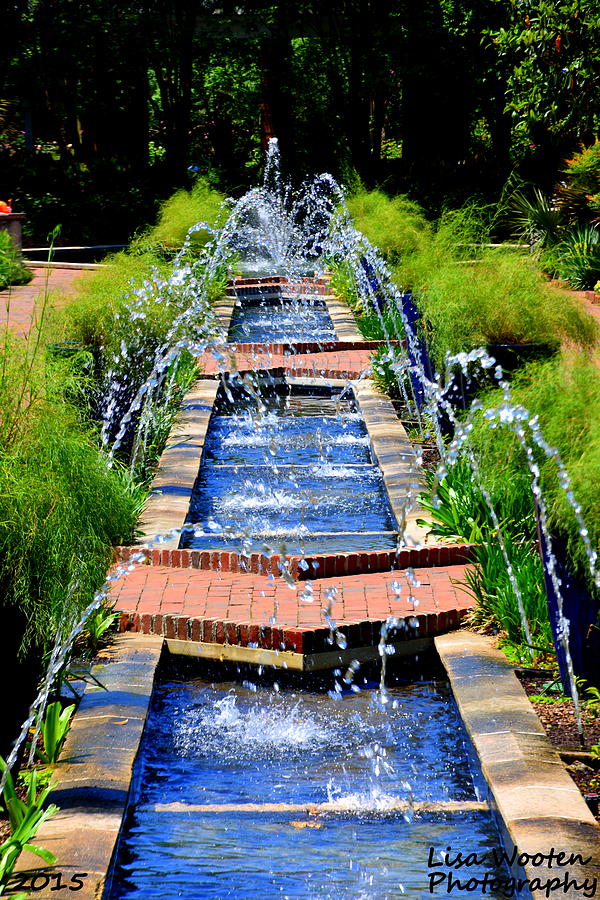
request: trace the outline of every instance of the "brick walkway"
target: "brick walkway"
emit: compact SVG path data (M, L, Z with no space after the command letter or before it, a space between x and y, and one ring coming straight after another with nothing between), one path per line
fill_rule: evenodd
M10 287L0 292L0 328L8 324L11 331L24 335L28 333L35 319L36 309L46 291L51 292L50 306L56 305L56 295L72 293L75 289L76 280L87 275L89 270L81 268L56 268L46 269L42 267L35 267L32 281L27 285Z
M345 635L349 646L370 646L378 641L381 624L392 616L407 622L415 637L431 636L457 627L474 602L456 582L464 578L465 566L456 565L443 568L416 569L414 573L419 585L412 588L415 603L408 600L411 591L405 570L312 581L312 592L305 582L291 587L280 578L149 566L141 566L113 585L112 592L121 615L121 629L163 634L170 638L244 646L255 643L264 648L313 652L326 649L330 631L322 612L331 604L330 618Z

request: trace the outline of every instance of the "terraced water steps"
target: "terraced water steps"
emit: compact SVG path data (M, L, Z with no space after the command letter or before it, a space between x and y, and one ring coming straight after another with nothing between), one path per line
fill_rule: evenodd
M302 669L326 666L352 652L371 659L377 653L381 626L390 615L399 618L401 635L397 652L439 634L458 627L471 605L471 600L457 585L474 548L463 544L430 544L416 524L419 509L412 509L420 487L420 472L412 445L389 400L374 390L366 378L371 352L382 342L364 342L352 322L345 342L225 345L221 360L208 353L203 358L204 376L192 390L163 456L142 524L147 536L162 535L160 541L145 548L120 548L120 560L125 563L142 552L146 563L113 587L122 630L166 635L174 652L268 662ZM293 553L282 557L276 548L269 554L203 547L181 550L179 543L189 505L223 368L256 371L266 368L272 383L284 377L291 385L338 388L351 384L353 395L367 427L371 449L382 470L388 497L397 522L407 521L410 547L370 550L365 545L377 535L349 533L346 552ZM331 296L326 280L315 285L305 278L301 290L324 296L334 319L352 318L350 311ZM248 287L257 292L282 288L283 278L238 280L229 290L232 295ZM335 592L332 613L343 649L331 644L332 629L324 624L323 611L328 605L326 592ZM224 300L222 326L226 331L235 296ZM409 586L406 571L417 568L419 589ZM313 604L306 603L306 582L313 582ZM415 602L398 599L399 584L405 598L414 593ZM217 460L214 468L225 470L225 465Z

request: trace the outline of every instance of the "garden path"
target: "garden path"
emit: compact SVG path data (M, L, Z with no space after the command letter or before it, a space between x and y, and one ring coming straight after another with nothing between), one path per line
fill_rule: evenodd
M28 334L37 318L37 311L47 291L50 295L50 306L60 305L61 297L76 291L76 281L88 274L88 267L71 266L67 267L53 266L49 268L42 265L32 266L33 278L29 285L13 286L0 292L0 328L7 326L12 332L22 335Z

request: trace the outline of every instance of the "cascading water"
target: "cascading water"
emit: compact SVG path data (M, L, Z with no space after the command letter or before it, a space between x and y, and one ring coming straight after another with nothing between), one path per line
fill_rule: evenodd
M570 505L579 521L591 571L598 584L597 561L564 467L528 413L511 403L510 391L493 359L484 350L448 359L446 378L432 378L422 363L415 335L406 318L402 298L378 252L353 228L344 205L342 191L327 174L312 181L294 202L279 177L277 144L271 143L264 184L233 204L227 224L213 235L198 259L192 258L189 239L176 258L170 278L155 277L131 295L131 322L146 314L148 297L179 310L167 334L154 349L143 379L136 380L131 360L146 353L142 347L126 346L108 366L102 435L110 456L129 442L134 458L142 453L155 406L184 351L196 356L210 351L224 370L231 362L226 338L210 303L210 287L217 273L236 257L246 270L281 274L286 280L285 291L297 309L303 310L302 275L308 271L322 274L329 259L345 259L365 308L378 316L387 344L387 358L397 377L399 392L408 410L424 431L429 421L441 456L438 477L441 481L467 444L477 401L459 422L448 399L448 382L458 366L466 379L474 363L491 372L505 391L504 403L485 413L491 427L508 427L515 433L527 455L535 495L540 499L542 529L550 544L534 447L555 461ZM411 839L404 828L416 804L429 800L426 772L433 760L455 755L454 749L443 755L428 750L418 764L402 757L402 740L410 705L384 685L389 634L398 623L392 617L382 626L379 650L382 666L376 727L345 705L349 697L361 695L358 661L335 676L334 698L344 698L337 713L304 714L307 701L265 698L249 686L244 694L230 690L215 699L207 685L159 696L158 704L181 706L186 712L182 726L155 724L162 753L165 743L179 767L176 780L187 803L188 772L209 754L223 761L229 780L220 781L222 774L197 787L199 806L213 806L216 792L227 790L227 798L247 802L257 770L252 767L243 799L232 793L241 768L259 753L280 768L267 800L279 803L284 785L295 789L299 768L281 762L288 754L305 764L308 757L329 775L319 780L312 766L309 796L292 791L284 802L300 804L337 804L341 812L391 809L398 832L395 854ZM219 453L226 451L234 460L242 444L246 453L277 458L282 448L277 424L263 404L258 376L244 375L244 386L257 402L251 412L237 416L235 427L221 432ZM69 622L57 639L44 683L8 762L13 765L29 729L44 706L53 683L89 613L105 601L111 580L123 577L143 556L142 552L129 566L119 566L79 620ZM286 880L287 896L336 897L384 897L398 888L398 869L375 870L371 855L348 891L342 882L332 885L330 894L317 892L318 866L310 875L315 892L296 894ZM157 775L156 788L145 788L140 809L149 808L149 830L142 854L148 853L167 816L175 816L174 835L193 826L174 806L180 801L162 791L166 778ZM464 759L449 773L434 768L436 791L441 784L444 802L464 790ZM278 486L259 497L260 508L298 513L297 499ZM397 345L381 312L383 296L405 328L409 354ZM337 424L319 435L323 467L330 466L334 434L352 436ZM331 590L321 615L338 647L343 639L335 624L335 591ZM343 817L332 830L327 822L315 821L328 837L338 828L340 844L355 839L356 831ZM215 532L213 510L200 521L191 521L184 531ZM452 840L424 818L421 841ZM238 521L229 534L243 543L255 539L251 528ZM213 846L226 853L228 824L215 827ZM276 536L262 552L286 557L287 545ZM484 830L476 836L469 816L464 841L494 841ZM259 866L252 873L260 890L259 868L264 861L259 833L258 844L247 843L246 854L260 850ZM444 415L454 423L454 438L446 443L439 424ZM410 724L413 755L425 722ZM376 827L365 843L379 852L380 834ZM221 513L239 507L236 497L223 498ZM448 723L451 710L444 700L437 723ZM568 651L568 624L559 605L564 644ZM266 823L271 839L282 829L278 819ZM417 602L419 583L409 574L411 597ZM231 810L231 827L239 828L240 811ZM123 896L145 896L142 883ZM219 440L210 438L206 452L216 454ZM241 885L247 882L247 870L240 872L231 864ZM312 602L310 581L300 601ZM223 393L232 401L231 389L224 380ZM273 842L285 855L290 845ZM155 749L151 749L147 766L153 767ZM510 572L517 599L519 584ZM359 760L345 752L359 749ZM150 854L144 863L152 876ZM402 547L404 535L393 536ZM265 785L273 778L261 773ZM525 634L528 626L521 606Z
M300 692L275 684L271 690L247 680L242 685L207 681L169 682L158 689L140 757L135 803L124 841L126 849L114 874L111 897L122 900L145 897L171 898L182 892L189 897L282 897L318 900L387 900L400 896L418 897L427 895L426 864L430 845L453 846L480 853L497 845L497 836L480 793L481 783L474 784L466 754L467 741L447 685L430 683L390 686L387 706L373 702L376 683L362 678L333 701L322 688L304 686ZM489 874L503 880L509 874L500 866ZM501 898L500 890L488 896Z

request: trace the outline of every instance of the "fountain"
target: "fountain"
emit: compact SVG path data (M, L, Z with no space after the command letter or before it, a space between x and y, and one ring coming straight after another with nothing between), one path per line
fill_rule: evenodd
M322 898L420 896L430 884L423 872L438 865L428 848L459 847L466 854L489 853L490 896L504 897L509 872L492 854L500 842L484 800L485 790L447 686L425 682L407 685L394 672L393 638L401 628L418 629L419 580L409 568L407 578L412 617L391 615L380 624L377 650L381 663L379 680L355 658L306 690L283 671L269 692L244 670L240 684L210 675L199 681L172 679L158 687L137 771L128 824L112 879L110 898L178 895L210 897L275 895ZM229 220L195 261L186 242L167 281L156 277L131 297L131 316L146 315L148 297L177 304L178 316L136 381L132 361L144 355L143 348L124 347L108 367L102 434L109 456L129 445L134 459L143 453L153 410L184 353L215 359L222 376L186 525L168 538L181 538L182 548L222 551L235 545L243 557L255 552L282 560L281 575L295 587L285 562L289 553L406 547L403 523L392 514L356 403L356 378L324 387L268 371L239 371L227 343L281 343L292 356L299 341L326 346L335 334L320 296L307 290L306 277L321 278L328 258L345 258L366 308L377 314L403 402L425 432L428 421L441 455L440 481L466 447L477 401L460 420L451 405L448 384L425 367L401 297L379 255L350 224L340 189L328 175L314 180L294 203L278 175L276 143L271 144L264 184L233 204ZM581 518L562 463L526 412L513 405L501 371L483 350L447 360L447 381L459 366L466 379L473 364L491 372L505 392L503 405L487 413L491 426L513 428L528 457L543 533L549 539L532 446L555 459L572 509ZM234 284L237 307L228 331L209 301L208 286L215 273L235 257L258 281ZM12 764L85 619L69 622L57 639L45 682L8 764ZM332 648L346 651L346 636L336 625L336 587L328 588L320 614ZM382 296L405 327L406 352L388 328L382 312ZM141 548L111 574L110 581L123 579L148 556ZM596 556L581 520L590 568L596 579ZM86 615L106 599L109 582L92 601ZM455 436L447 443L440 422L450 420ZM300 603L313 602L312 584L307 580ZM415 509L417 496L408 491L405 515ZM559 603L562 631L568 653L568 626ZM399 603L404 586L393 581L394 600ZM348 843L357 841L358 852L348 853ZM276 602L270 625L279 623ZM300 882L290 870L304 872Z

